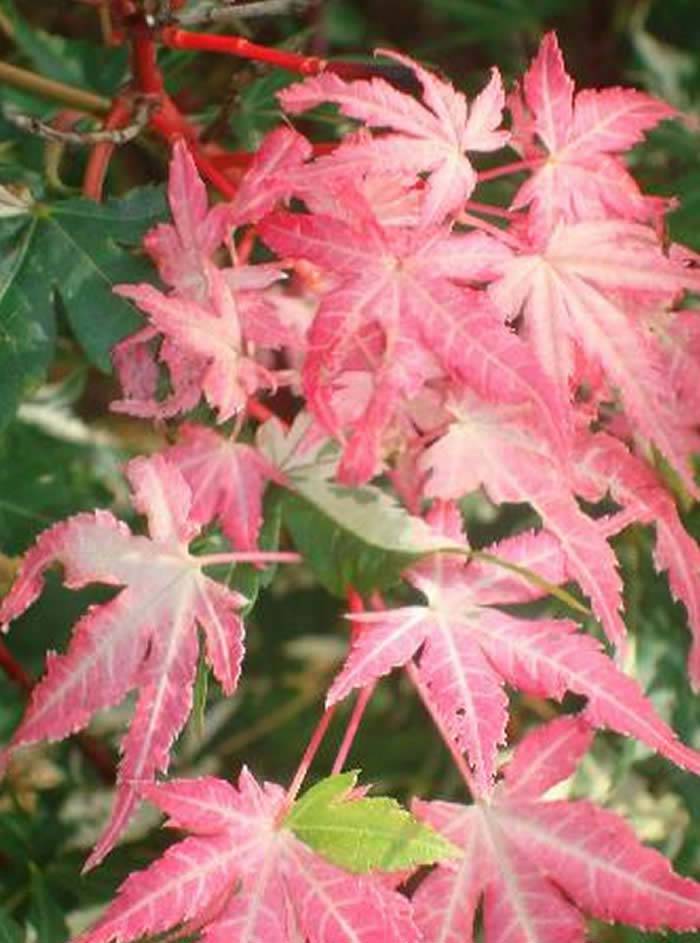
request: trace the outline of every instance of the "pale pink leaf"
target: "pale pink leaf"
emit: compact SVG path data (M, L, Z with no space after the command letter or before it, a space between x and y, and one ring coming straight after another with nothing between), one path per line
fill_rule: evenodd
M645 132L677 113L670 106L641 92L631 89L584 90L574 97L574 83L567 73L555 34L547 33L523 81L522 94L518 89L509 101L514 123L513 140L528 158L542 161L516 195L513 205L519 207L531 205L531 228L537 239L546 239L558 222L613 218L648 220L664 211L664 207L642 195L618 156L641 140Z
M186 144L182 139L174 143L169 178L168 197L175 224L159 224L146 235L144 242L145 247L156 263L163 281L185 298L204 301L208 292L208 268L214 253L225 241L233 223L231 207L223 203L209 210L206 189Z
M188 543L199 527L188 518L190 491L178 470L159 455L149 459L135 459L128 467L137 505L148 517L154 537L136 536L106 512L79 515L43 533L26 556L14 586L0 608L0 618L7 622L19 616L40 594L44 571L57 562L63 566L65 585L76 589L93 582L125 587L111 602L92 607L78 623L66 654L47 658L47 674L35 689L29 707L5 754L21 745L43 739L59 739L83 727L97 710L118 703L129 690L139 687L140 695L131 728L123 741L116 802L111 823L90 860L92 865L107 853L127 823L136 802L138 786L167 768L170 747L182 728L190 710L198 649L197 624L205 629L209 659L227 691L235 687L242 655L242 626L237 611L246 603L243 597L205 577L197 558L189 554Z
M578 765L592 743L594 730L582 717L575 715L561 717L537 727L520 742L505 770L504 787L510 798L523 799L535 799L544 795L551 787L573 775Z
M457 213L476 185L476 174L466 154L468 150L483 151L497 150L507 142L507 133L497 129L501 122L504 98L500 75L494 69L490 82L469 108L463 95L407 57L391 52L384 52L414 71L422 88L424 102L419 102L378 78L347 83L332 74L321 75L280 93L280 100L287 111L300 112L326 101L336 104L345 115L362 121L370 128L393 131L391 136L359 137L344 146L336 156L336 166L347 160L357 169L380 166L387 157L387 147L391 149L393 166L399 171L429 172L422 215L423 224L441 222L447 215Z
M473 918L479 902L483 900L483 934L485 943L582 943L586 937L584 916L627 923L645 930L694 930L700 926L700 884L675 874L660 852L644 847L621 818L586 801L541 801L541 792L561 777L572 773L588 744L587 733L577 718L560 718L530 735L518 749L502 786L488 799L467 807L445 802L412 802L412 812L465 850L462 861L440 863L415 894L415 917L426 943L452 943L473 938Z
M235 548L242 551L255 549L262 521L262 497L268 481L283 482L280 474L255 448L229 439L201 426L186 424L180 429L177 443L165 452L167 459L179 468L192 493L191 517L204 526L218 520L226 536Z

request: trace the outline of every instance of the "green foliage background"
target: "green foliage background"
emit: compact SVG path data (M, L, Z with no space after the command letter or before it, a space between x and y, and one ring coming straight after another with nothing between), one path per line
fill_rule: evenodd
M134 310L110 294L111 283L152 277L136 247L144 230L164 214L165 150L148 136L124 149L111 168L107 191L112 198L95 216L77 193L85 158L75 150L61 156L0 118L0 184L19 186L35 207L29 223L0 217L0 591L9 585L17 558L42 528L67 514L101 505L130 516L119 464L131 455L161 445L162 435L147 424L112 416L105 407L117 395L106 352L139 321ZM366 55L374 46L396 46L438 67L468 92L482 85L488 66L498 63L508 81L522 71L546 28L557 27L570 69L580 85L633 84L664 96L684 113L681 121L663 126L633 157L635 172L650 191L679 197L680 207L670 218L671 235L700 250L700 8L694 0L340 0L328 0L319 38L332 54ZM27 752L14 765L0 793L0 943L59 943L84 926L127 873L151 860L168 839L157 831L158 817L144 809L126 843L95 873L80 879L80 865L106 816L111 793L76 740ZM260 777L287 782L320 712L322 695L343 653L347 632L341 604L305 571L283 572L261 596L250 618L245 681L235 699L223 700L214 685L199 684L199 710L180 740L172 773L234 775L245 760ZM574 793L590 795L627 815L642 836L673 858L678 869L700 880L700 782L619 737L602 736L571 787ZM617 540L627 587L628 618L633 637L631 660L659 709L685 740L700 748L700 698L689 690L684 665L688 644L684 613L650 565L651 533L631 528ZM114 95L127 75L124 50L102 48L94 11L77 2L0 0L0 58L102 95ZM350 759L382 794L460 796L458 778L422 710L401 677L392 677L377 690ZM161 56L170 92L223 127L226 145L252 149L279 117L274 94L289 78L232 60L169 52ZM68 593L53 579L44 598L14 627L7 643L29 674L40 674L46 649L60 649L75 618L98 593ZM247 27L258 41L298 47L312 39L301 17L282 16ZM519 509L496 516L476 500L466 506L474 544L482 544L523 518ZM25 693L3 675L0 679L0 740L6 740L20 717ZM0 105L49 118L60 107L0 82ZM130 705L99 718L90 733L114 751ZM513 715L512 735L551 714L549 704L521 698ZM314 768L326 774L343 728L342 712ZM634 941L654 938L631 930L596 926L596 940ZM313 517L297 507L294 528L314 528ZM236 91L231 116L219 114L218 105ZM507 202L509 184L498 183L489 195ZM688 525L700 538L700 515L693 513Z

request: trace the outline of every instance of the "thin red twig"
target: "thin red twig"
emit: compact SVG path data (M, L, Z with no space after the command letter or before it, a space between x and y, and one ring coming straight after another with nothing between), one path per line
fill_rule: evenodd
M335 774L341 773L353 744L366 709L376 688L377 683L373 682L360 689L354 705L353 710L340 746L330 773Z
M480 183L488 181L519 172L536 169L544 163L544 160L540 158L525 159L510 163L502 166L479 172L476 177Z
M358 695L342 741L332 767L331 773L335 774L342 770L353 743L361 722L363 715L376 687L376 683L371 683L360 690ZM360 594L351 586L347 592L348 606L351 613L359 613L364 611L364 603ZM362 629L362 624L353 621L351 631L351 639L355 637Z
M0 666L9 679L18 685L26 694L30 693L33 687L33 681L29 675L14 657L4 642L0 640Z
M519 219L519 214L515 211L508 210L501 207L472 200L467 200L464 205L465 210L511 221Z
M98 202L101 200L107 170L116 146L113 142L104 142L94 146L87 163L83 181L83 195ZM113 130L127 125L132 115L132 103L128 98L121 96L114 100L112 107L105 120L104 125L104 130Z
M252 61L263 62L305 76L314 76L328 71L347 79L361 79L370 78L387 73L389 68L378 64L368 64L328 59L317 56L307 56L253 43L242 36L212 34L186 30L176 27L169 26L162 29L160 36L162 43L171 48L184 50L203 51L234 56Z
M284 807L285 811L289 809L294 802L299 792L317 752L325 736L336 709L336 704L325 710L311 737L290 785L285 798Z

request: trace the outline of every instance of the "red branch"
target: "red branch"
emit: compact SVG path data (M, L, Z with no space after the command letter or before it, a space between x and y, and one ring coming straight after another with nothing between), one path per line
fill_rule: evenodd
M83 183L83 195L98 202L101 200L107 170L115 149L115 144L110 141L94 145L87 163ZM105 130L114 130L125 126L129 123L132 113L132 104L128 98L121 96L115 99L111 109L107 116L103 126Z
M185 30L175 27L166 27L161 31L160 38L163 44L171 48L184 50L203 51L234 56L253 61L263 62L305 76L313 76L325 72L330 72L347 79L364 79L395 72L396 68L372 63L368 64L326 59L316 56L307 56L253 43L244 37L203 33Z
M33 681L29 675L17 661L3 641L0 641L0 666L9 679L18 685L26 694L30 693L33 687Z

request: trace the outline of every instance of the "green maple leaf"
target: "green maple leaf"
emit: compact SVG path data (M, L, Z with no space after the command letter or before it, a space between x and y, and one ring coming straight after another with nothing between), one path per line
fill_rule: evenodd
M146 259L134 252L148 229L167 214L162 189L144 188L100 205L80 197L53 203L38 202L27 206L27 210L0 218L0 427L10 419L23 395L43 380L54 353L57 311L60 305L75 338L92 364L107 373L110 369L110 351L112 346L143 323L132 304L111 292L116 283L152 280L154 271Z
M460 851L446 839L416 819L394 799L387 797L366 797L351 794L356 787L358 771L351 771L326 778L311 788L295 803L284 824L302 841L331 862L346 870L356 873L365 873L375 869L392 872L430 864L460 855Z

